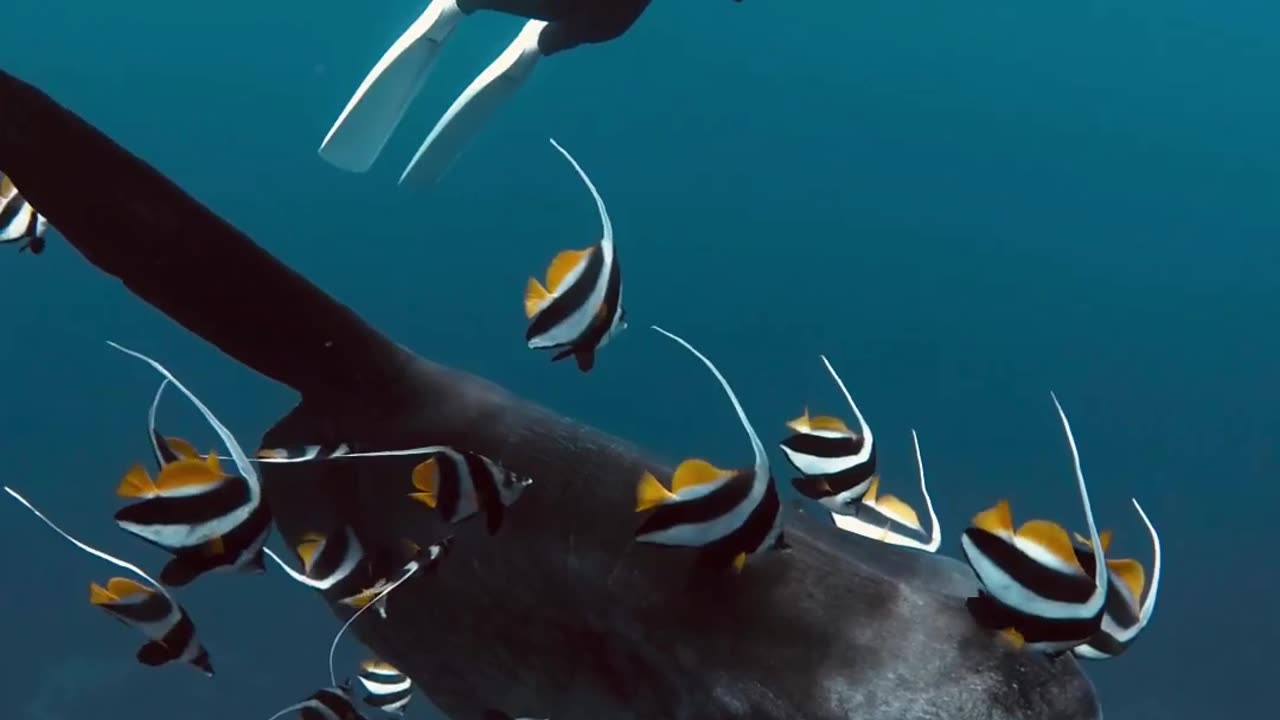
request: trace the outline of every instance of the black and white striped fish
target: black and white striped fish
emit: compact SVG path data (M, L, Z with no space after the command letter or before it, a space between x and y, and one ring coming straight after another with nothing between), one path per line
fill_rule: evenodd
M784 440L780 445L785 457L802 476L792 480L793 487L804 496L818 501L833 513L852 514L858 510L855 504L869 489L876 470L876 450L873 433L842 381L824 355L820 357L846 398L857 420L858 430L851 429L839 418L831 416L810 416L807 408L802 416L786 424L795 433Z
M271 516L256 479L223 473L216 451L200 456L191 444L181 439L164 437L155 428L156 407L169 380L165 379L155 396L148 415L149 437L160 472L154 481L141 465L133 466L117 488L118 496L142 500L123 508L115 514L116 523L123 529L171 553L174 557L162 571L161 580L169 586L184 586L207 572L226 570L255 574L264 572L263 547L271 530Z
M843 530L888 544L909 547L927 552L936 552L941 544L942 534L939 522L928 492L916 433L912 429L912 435L921 489L931 520L931 533L925 537L916 512L910 505L891 495L879 495L879 476L873 476L870 487L856 506L856 512L831 513L834 523Z
M552 362L574 356L581 372L589 372L594 365L595 353L626 327L620 266L616 255L612 225L604 203L593 183L574 158L553 139L552 143L573 166L595 199L603 228L602 240L587 249L562 251L554 258L547 271L544 285L534 278L529 278L524 297L525 312L530 324L525 335L529 349L559 350Z
M402 542L405 558L403 563L388 562L386 553L379 553L379 559L371 562L370 572L377 580L373 585L339 601L342 604L359 609L373 601L380 616L385 619L387 617L385 589L390 586L397 585L418 573L427 574L433 573L452 547L453 536L448 536L439 542L423 548L408 540Z
M301 720L368 720L357 708L348 685L336 686L321 689L303 701L290 706L273 715L269 720L274 720L290 713L298 712Z
M28 509L53 530L83 551L133 573L151 586L126 578L112 577L104 587L93 583L90 588L90 602L123 623L137 630L150 640L136 654L138 661L151 667L176 662L188 663L212 678L214 672L208 652L197 638L194 624L186 610L159 584L137 566L84 543L62 530L16 491L5 486L5 491Z
M0 172L0 244L22 243L18 252L30 251L37 255L43 252L46 241L45 237L48 226L47 220L26 201L8 177Z
M1150 621L1154 611L1160 583L1162 553L1159 535L1136 499L1132 501L1148 530L1153 548L1152 580L1144 600L1145 571L1140 563L1131 559L1108 559L1106 563L1109 570L1110 584L1102 626L1098 633L1086 643L1075 647L1072 651L1079 658L1094 660L1108 659L1124 653ZM1092 575L1095 571L1094 554L1087 539L1076 535L1076 556L1082 566ZM1109 552L1110 532L1099 533L1103 552Z
M370 659L362 662L361 671L357 677L366 690L366 694L363 699L366 704L390 714L403 715L405 708L412 698L413 692L413 684L409 678L391 665L381 661Z
M495 534L500 528L507 508L517 501L532 483L532 479L516 475L492 460L476 453L441 447L429 458L415 467L412 474L412 482L417 491L408 496L438 511L449 524L457 523L479 512L484 513L488 533Z
M366 559L364 550L353 529L348 526L341 531L327 534L305 533L295 550L304 566L300 574L268 548L263 552L296 581L319 591L327 591L343 583L361 568Z
M212 678L214 674L208 652L197 638L194 624L185 610L162 592L127 578L113 577L103 586L92 583L90 589L90 602L117 619L141 632L151 640L137 651L137 661L150 666L158 666L173 662L188 662Z
M754 466L746 469L723 470L704 460L686 459L675 470L670 491L647 471L637 489L637 513L652 509L636 531L637 542L702 548L699 565L712 568L733 567L740 572L748 556L765 550L785 548L781 525L780 502L765 450L730 386L712 362L682 339L655 326L656 330L684 346L709 368L729 397L751 442L754 453Z
M1001 631L1017 645L1057 655L1093 638L1101 627L1109 585L1109 573L1102 573L1096 582L1078 561L1070 536L1059 524L1044 520L1027 521L1015 531L1008 501L1002 499L996 506L978 514L961 538L964 556L981 584L980 594L966 601L970 612L982 626ZM1055 396L1053 399L1066 434L1093 547L1101 547L1075 442L1067 419ZM1105 562L1105 549L1098 556Z

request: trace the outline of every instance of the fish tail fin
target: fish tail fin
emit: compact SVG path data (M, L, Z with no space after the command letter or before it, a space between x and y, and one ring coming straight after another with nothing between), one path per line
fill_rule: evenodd
M368 171L401 121L409 106L421 90L442 47L463 14L455 0L433 0L426 9L385 52L365 77L323 140L318 151L322 159L342 170L360 173Z

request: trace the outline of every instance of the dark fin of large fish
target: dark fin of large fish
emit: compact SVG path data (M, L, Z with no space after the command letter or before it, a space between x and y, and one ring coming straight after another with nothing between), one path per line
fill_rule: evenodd
M1090 683L1070 656L1053 663L1036 654L1012 652L973 620L963 603L975 584L971 571L954 559L864 541L793 508L785 518L790 552L763 554L740 574L727 574L692 593L683 586L697 552L678 548L646 548L635 545L635 482L646 470L664 478L671 472L650 453L516 397L491 383L414 357L390 342L142 162L37 90L0 71L0 164L60 232L95 264L123 280L134 292L246 365L302 391L304 400L268 432L260 447L282 447L365 438L381 447L454 446L491 457L536 483L508 512L501 534L459 530L455 562L397 591L397 602L420 610L352 624L370 651L403 670L449 717L475 717L488 707L568 708L555 720L750 717L756 720L851 717L886 720L948 712L949 720L1093 720L1101 717ZM442 518L406 509L404 493L417 458L265 465L264 495L289 546L306 533L348 521L371 547L407 538L424 547L450 531ZM236 281L194 286L180 280L194 266ZM291 324L251 322L265 306ZM340 616L350 616L337 588L325 595ZM893 698L893 703L857 703L865 697Z
M0 167L70 244L101 270L121 280L133 293L245 365L304 394L386 389L410 357L351 311L256 245L252 240L191 197L176 184L36 88L0 70ZM199 268L206 277L234 278L234 282L190 282L191 268ZM265 321L266 309L281 322Z

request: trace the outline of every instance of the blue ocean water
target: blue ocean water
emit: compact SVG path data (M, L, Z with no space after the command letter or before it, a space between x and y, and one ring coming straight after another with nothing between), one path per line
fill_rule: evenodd
M1271 530L1276 503L1280 278L1280 90L1280 8L1257 0L1040 3L907 1L796 3L659 0L624 39L551 58L436 188L421 193L395 187L400 171L451 98L515 35L517 18L474 16L458 32L404 125L369 175L342 174L316 157L318 143L370 65L423 7L423 0L187 3L15 0L0 27L0 65L67 104L393 337L426 356L488 377L519 393L674 458L696 455L733 463L748 450L729 409L701 366L645 326L656 322L688 338L721 365L758 426L775 440L802 407L839 413L840 401L816 356L828 354L879 434L885 477L912 478L909 429L918 430L949 554L959 557L958 533L974 512L1008 496L1018 516L1050 515L1083 526L1049 392L1057 391L1072 419L1100 522L1117 530L1116 547L1147 562L1149 547L1128 498L1140 499L1164 538L1165 578L1155 620L1128 655L1087 666L1109 719L1266 716L1280 626L1270 609L1280 586ZM295 401L291 393L231 361L128 293L56 239L43 256L0 257L0 280L8 305L0 363L8 379L0 420L4 480L84 539L159 568L161 555L113 527L114 489L124 468L145 458L143 422L155 375L104 345L110 338L162 359L250 445ZM87 584L112 574L10 503L0 508L5 592L0 593L0 630L9 660L0 691L24 720L266 717L325 682L324 654L338 622L316 597L278 578L220 576L183 596L219 666L215 682L182 667L142 668L132 658L140 638L86 606ZM612 212L626 274L630 330L607 348L590 376L524 349L520 292L556 251L593 242L599 226L588 195L549 144L553 135L590 171ZM164 407L164 425L209 447L216 441L178 401ZM193 266L190 283L236 283ZM266 306L244 323L288 323ZM352 638L339 652L348 667L364 656ZM419 697L410 716L430 717Z

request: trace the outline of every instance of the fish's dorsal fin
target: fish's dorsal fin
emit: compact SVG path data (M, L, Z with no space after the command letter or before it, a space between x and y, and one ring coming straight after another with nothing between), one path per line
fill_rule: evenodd
M862 446L852 460L858 464L865 462L874 451L874 440L872 431L853 399L847 388L824 354L819 356L837 384L853 411L863 440Z
M675 494L662 485L651 472L645 471L637 487L636 494L636 512L642 512L654 508L674 498Z
M434 456L415 466L412 472L412 485L421 492L410 494L410 497L432 508L436 507L439 472L439 464Z
M546 275L546 290L552 295L556 295L562 290L562 286L567 277L581 264L586 262L594 248L587 248L582 250L568 250L562 251L555 256L549 266Z
M535 278L530 277L527 283L524 299L524 308L527 319L531 319L539 313L553 297L549 291Z
M113 577L108 580L106 587L107 592L119 599L124 599L139 595L148 595L156 593L155 589L147 586L133 579L121 577Z
M297 546L296 551L303 564L303 574L310 573L319 551L325 543L324 537L314 533L309 533L304 535L302 540Z
M225 481L226 476L210 467L210 463L205 460L193 458L183 458L162 467L155 482L157 490L167 491L215 485ZM214 465L216 465L216 453L212 453Z
M1139 613L1140 623L1144 628L1149 621L1154 612L1160 582L1162 561L1162 552L1160 538L1154 526L1136 499L1132 499L1132 502L1148 530L1153 547L1152 579L1146 596L1142 601L1142 605Z
M258 475L254 467L233 435L203 403L162 365L148 356L124 347L112 341L108 341L109 345L150 365L167 379L191 401L217 433L230 453L241 476L250 482L255 488L259 487Z
M602 225L602 243L612 243L614 239L612 224L604 202L594 183L573 156L566 150L553 138L549 138L550 143L566 158L576 171L595 200Z
M1064 529L1056 523L1046 520L1034 519L1026 522L1018 528L1016 536L1021 542L1034 544L1073 572L1085 574L1077 559L1070 537Z
M678 466L673 474L671 491L677 493L686 488L712 483L730 476L732 472L721 469L704 460L692 458L684 461Z
M878 499L875 505L878 510L901 524L905 525L919 531L923 531L916 511L910 505L893 495L884 495Z
M165 441L174 452L181 458L195 459L199 459L199 454L192 443L182 438L174 437L165 437ZM217 468L216 461L219 459L216 453L211 453L211 459L215 462L214 467Z
M1135 603L1141 601L1145 584L1145 572L1142 566L1138 561L1131 559L1112 559L1107 561L1108 569L1127 586Z
M713 374L719 382L731 401L740 420L750 439L754 454L754 465L757 475L768 476L769 470L768 458L764 447L746 415L736 395L727 381L712 362L681 338L655 325L650 327L678 342L698 358Z
M161 584L135 565L84 543L67 533L49 519L22 496L11 488L6 486L3 489L34 514L53 530L77 547L92 555L131 572L149 583L172 603L177 606L177 602Z
M852 434L852 432L840 418L833 416L818 415L809 418L809 427L813 430L823 430L847 434Z
M169 379L164 377L154 396L148 412L148 430L149 440L152 444L153 452L158 467L163 467L165 455L159 445L161 438L156 432L156 416L159 403L165 389L169 383Z
M334 658L335 651L340 639L350 625L362 614L371 607L377 606L388 594L415 574L419 568L414 568L389 584L383 579L374 589L383 588L375 596L368 590L351 597L364 601L366 593L370 596L364 605L359 607L356 611L341 627L334 637L329 650L328 662L332 686L337 686Z
M811 428L809 410L806 405L802 415L786 423L788 428L798 433L806 434L810 432Z
M1097 548L1095 564L1095 568L1105 567L1105 550L1102 546L1082 471L1078 450L1069 422L1055 394L1051 392L1051 397L1059 415L1067 439L1076 478L1090 534L1090 539L1093 547ZM1095 597L1101 596L1100 602L1105 599L1107 589L1109 585L1109 573L1097 571L1094 573L1097 590ZM1074 551L1071 556L1074 560Z
M977 528L991 533L1007 540L1013 540L1013 520L1010 506L1007 499L1001 499L994 506L975 515L972 521L972 525Z

